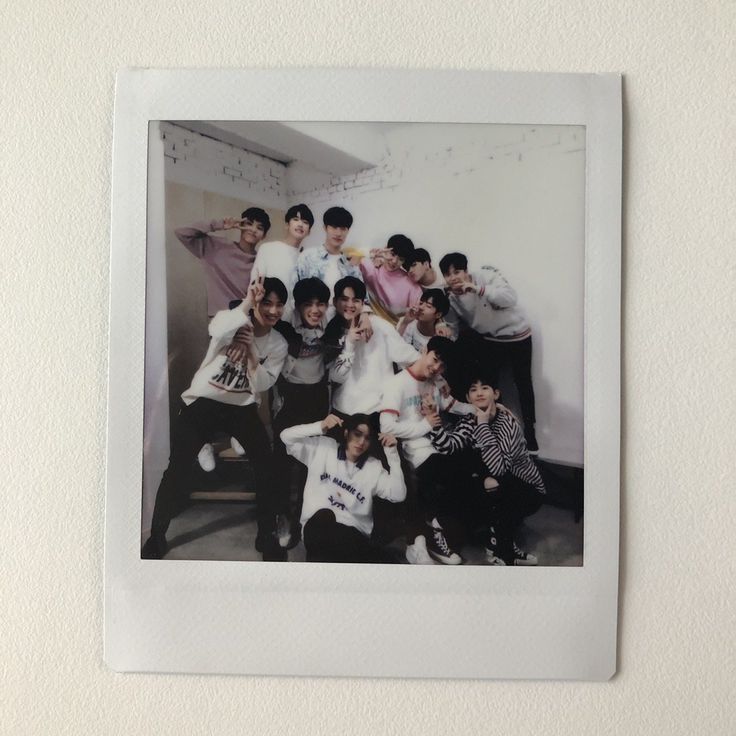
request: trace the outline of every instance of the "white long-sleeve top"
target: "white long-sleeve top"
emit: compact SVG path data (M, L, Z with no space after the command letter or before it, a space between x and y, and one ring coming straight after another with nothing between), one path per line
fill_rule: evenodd
M402 367L409 365L417 360L419 353L405 341L389 323L377 316L371 315L369 319L373 330L373 335L368 342L351 343L343 336L342 341L343 349L330 367L329 380L339 385L333 394L333 407L344 414L369 413L379 412L382 392L387 381L393 377L393 362Z
M190 386L182 395L182 399L188 406L198 398L207 398L227 404L245 406L258 401L259 393L268 390L275 382L282 370L287 354L287 341L277 332L270 330L266 335L254 338L254 345L259 358L258 367L253 371L249 370L247 358L244 362L235 362L226 357L226 352L237 330L251 322L240 304L232 310L222 310L215 315L209 325L210 343L205 358L193 378Z
M459 319L487 339L495 341L517 341L529 337L531 330L523 310L518 306L516 293L502 274L494 267L483 267L481 271L471 274L472 281L479 287L478 292L470 292L459 295L449 292L448 296L452 310Z
M432 427L422 413L421 409L423 399L433 401L438 410L463 415L473 413L474 409L469 404L458 402L451 396L440 389L441 382L421 380L408 368L393 377L386 383L381 402L380 426L383 433L390 433L403 440L402 447L405 456L415 469L438 451L432 444L431 437Z
M365 455L355 464L347 460L344 449L332 439L323 435L320 421L309 424L293 426L284 430L280 435L288 453L308 467L308 475L304 490L301 520L303 526L318 510L329 509L334 513L338 523L357 529L369 537L373 527L372 505L374 496L393 502L403 501L406 496L406 487L398 452L395 447L384 448L390 471L386 471L379 460Z

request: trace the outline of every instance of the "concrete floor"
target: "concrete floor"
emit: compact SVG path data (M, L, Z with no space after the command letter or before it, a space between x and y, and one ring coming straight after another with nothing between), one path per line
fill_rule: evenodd
M255 561L262 559L254 546L256 532L255 507L253 503L200 502L194 504L171 522L167 537L170 549L165 559ZM540 566L582 566L583 534L583 521L575 523L573 511L544 504L534 516L528 517L518 535L519 546L538 557ZM485 556L482 547L467 545L460 551L467 564L484 564ZM290 562L305 562L305 550L302 542L288 553ZM399 536L389 546L397 551L397 557L401 557L406 542Z

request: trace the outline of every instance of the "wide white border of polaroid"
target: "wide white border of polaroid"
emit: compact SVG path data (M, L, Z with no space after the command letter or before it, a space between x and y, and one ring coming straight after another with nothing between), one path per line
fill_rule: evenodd
M619 506L621 180L622 111L620 75L371 70L124 70L118 74L114 123L105 574L105 662L116 671L455 678L609 679L616 669ZM585 452L584 567L534 568L293 564L257 562L165 561L140 560L148 130L150 120L202 120L327 121L331 120L582 125L586 126L585 289Z

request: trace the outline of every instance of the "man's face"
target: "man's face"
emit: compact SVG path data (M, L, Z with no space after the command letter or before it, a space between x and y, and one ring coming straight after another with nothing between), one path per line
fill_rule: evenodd
M433 324L437 321L440 315L436 307L429 301L420 301L417 310L417 320L421 322Z
M261 325L271 328L280 320L283 314L284 304L279 296L274 292L269 292L265 294L256 311L256 316Z
M490 408L495 407L495 403L499 397L499 392L489 385L477 380L469 388L467 396L468 403L481 410L486 411Z
M325 229L326 234L325 243L328 248L336 251L341 249L346 239L350 228L344 227L339 227L326 224Z
M346 321L350 321L362 311L362 301L356 296L353 288L349 287L344 290L342 294L334 299L334 303L337 314Z
M294 217L289 220L287 224L287 234L299 242L308 236L311 228L308 221L302 217L301 213L297 213Z
M425 366L425 370L428 380L444 373L445 366L442 360L438 357L434 351L429 351L424 354Z
M371 432L370 427L366 424L360 424L353 429L345 431L346 445L346 458L352 462L355 462L370 449L371 441Z
M386 254L384 260L384 267L389 271L395 271L401 268L403 264L403 259L398 256L392 249L386 248Z
M446 282L449 288L455 293L461 293L463 288L463 284L470 280L467 270L457 269L453 266L451 266L445 276Z
M409 269L408 273L412 279L416 283L420 283L422 279L429 269L429 263L414 262Z
M300 304L298 308L303 324L313 328L318 326L322 320L326 312L327 304L315 298L307 302Z
M247 244L254 247L260 243L265 236L264 224L256 220L245 218L242 223L241 236L241 243Z

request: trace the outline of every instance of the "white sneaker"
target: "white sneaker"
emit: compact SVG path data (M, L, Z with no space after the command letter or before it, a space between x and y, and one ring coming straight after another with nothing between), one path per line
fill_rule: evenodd
M206 472L210 472L214 470L216 464L213 445L207 442L200 450L197 457L198 462L201 468Z
M230 437L230 444L232 449L238 456L243 457L246 453L244 449L241 444L235 437Z
M407 545L406 552L406 558L411 564L432 565L435 563L428 554L425 537L420 535L416 537L413 545Z

